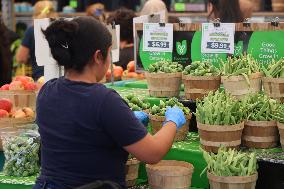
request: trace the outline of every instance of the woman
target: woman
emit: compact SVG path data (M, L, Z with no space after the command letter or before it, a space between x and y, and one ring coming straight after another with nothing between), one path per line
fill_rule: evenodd
M27 64L30 60L31 61L32 67L32 76L34 80L36 80L42 76L44 75L44 70L43 66L38 66L36 61L35 52L35 44L34 31L34 27L32 26L27 29L22 44L19 48L16 55L16 61L19 63ZM54 6L52 2L50 1L40 1L35 4L33 18L36 19L55 17L56 17L56 13L54 11Z
M125 189L125 164L130 153L140 160L147 163L157 163L169 150L173 142L176 131L186 122L183 113L179 108L169 108L166 113L166 121L162 129L154 136L149 135L142 122L149 118L142 112L132 112L126 103L114 90L110 89L99 83L106 73L110 64L111 36L107 29L96 19L89 17L78 17L70 21L64 20L58 20L51 24L44 33L51 49L52 55L59 65L64 67L66 72L65 77L49 81L44 85L39 93L37 101L37 122L42 141L41 154L41 172L34 189L39 189L44 186L56 189L70 189L99 180L107 180L118 183L121 187Z
M133 33L133 18L136 17L135 12L131 10L123 8L116 11L112 14L111 14L107 20L108 25L109 24L113 24L111 23L115 22L115 24L120 25L121 30L120 31L120 58L119 62L115 63L117 66L121 66L124 70L126 69L129 62L134 60L134 54Z
M12 53L10 49L10 44L18 38L17 34L14 33L7 29L3 22L1 18L0 19L0 86L11 82L12 78L12 63L13 65L12 58Z
M208 7L207 7L209 14L209 19L213 20L217 18L221 19L220 20L220 22L227 23L237 23L242 22L244 21L244 17L242 12L240 6L239 0L208 0Z

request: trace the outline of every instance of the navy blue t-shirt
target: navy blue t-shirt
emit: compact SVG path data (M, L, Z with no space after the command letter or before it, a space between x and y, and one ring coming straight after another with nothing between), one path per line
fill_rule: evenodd
M126 103L114 90L106 88L103 84L91 84L80 82L71 81L62 77L49 81L44 85L39 93L37 100L37 121L41 138L41 174L39 178L40 181L50 181L65 186L61 188L73 188L99 180L110 180L118 183L125 188L125 164L129 155L122 147L133 144L145 137L147 133L146 129L135 116Z
M32 26L33 27L29 27L25 33L25 35L23 39L22 44L24 47L28 48L30 52L30 56L32 67L32 76L34 80L36 80L40 77L44 75L44 67L42 66L38 66L36 61L35 52L35 42L34 31L34 27Z

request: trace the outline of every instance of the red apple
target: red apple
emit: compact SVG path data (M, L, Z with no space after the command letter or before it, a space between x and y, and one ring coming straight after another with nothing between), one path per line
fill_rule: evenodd
M21 81L14 81L10 83L9 90L24 90L24 86Z
M8 113L11 112L13 106L12 102L8 99L3 98L1 99L0 100L0 109L7 111Z
M14 81L18 81L22 82L23 86L24 85L30 82L34 82L34 81L31 77L25 76L16 76L14 80Z
M36 83L30 82L26 83L24 86L25 90L36 90L37 88L37 87Z
M9 86L11 85L8 84L6 84L2 86L1 89L2 90L9 90Z
M0 118L4 118L9 117L9 114L6 110L0 109Z

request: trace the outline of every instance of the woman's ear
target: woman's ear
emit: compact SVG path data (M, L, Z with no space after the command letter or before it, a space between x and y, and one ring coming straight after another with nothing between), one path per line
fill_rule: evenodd
M102 54L100 50L98 50L94 53L93 58L95 64L100 64L98 65L104 64L104 59Z

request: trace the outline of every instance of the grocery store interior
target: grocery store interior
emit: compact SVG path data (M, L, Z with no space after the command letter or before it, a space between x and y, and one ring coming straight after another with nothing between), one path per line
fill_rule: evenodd
M284 0L0 0L0 189L284 189L284 4Z

